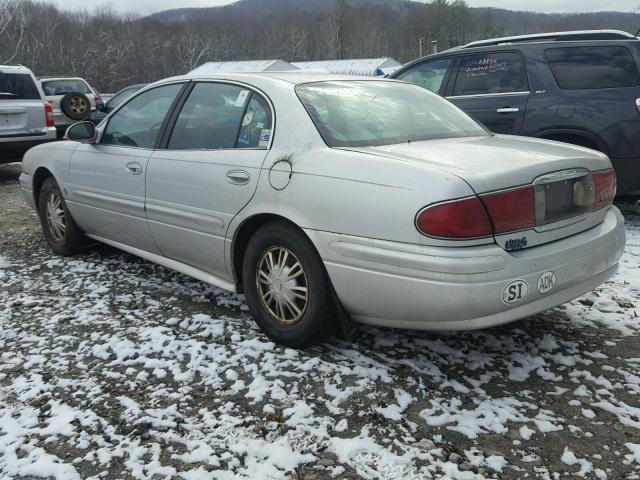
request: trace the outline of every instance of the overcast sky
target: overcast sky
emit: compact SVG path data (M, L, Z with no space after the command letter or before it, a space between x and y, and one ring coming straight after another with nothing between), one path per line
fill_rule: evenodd
M614 11L640 11L640 0L537 0L533 2L529 0L466 0L470 6L491 6L516 10L533 10L543 12ZM96 6L109 5L116 10L126 12L134 11L141 14L147 14L163 10L182 7L197 7L216 6L233 3L233 0L111 0L107 1L101 0L47 0L67 9L86 9L90 10Z

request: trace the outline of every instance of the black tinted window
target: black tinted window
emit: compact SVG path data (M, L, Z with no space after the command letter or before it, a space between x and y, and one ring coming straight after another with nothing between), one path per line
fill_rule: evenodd
M453 95L472 95L528 91L528 86L523 58L519 53L511 52L498 52L498 53L468 56L462 58L457 76Z
M266 147L270 138L271 128L271 115L267 105L260 97L239 86L216 83L199 83L192 90L179 115L172 133L168 148L173 149L207 150L220 149Z
M397 79L409 82L417 85L436 93L440 91L445 76L452 59L447 58L423 63L414 67L409 70L398 75Z
M631 53L625 47L615 46L606 46L604 47L576 47L547 49L545 53L551 69L560 88L569 90L578 89L589 89L639 86L638 72Z
M4 73L0 72L0 101L5 100L26 100L39 99L41 98L36 86L30 74L22 74Z

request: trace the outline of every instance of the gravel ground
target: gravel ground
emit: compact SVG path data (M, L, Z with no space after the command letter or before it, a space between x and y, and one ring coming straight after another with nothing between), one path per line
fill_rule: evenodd
M256 328L239 297L105 246L91 246L84 255L67 258L53 256L43 240L36 215L28 209L18 190L19 164L0 167L0 478L182 478L186 479L357 478L404 479L640 478L640 310L640 207L622 205L627 220L628 246L618 275L600 289L571 303L509 326L476 332L441 334L358 327L352 342L336 339L301 352L274 345Z

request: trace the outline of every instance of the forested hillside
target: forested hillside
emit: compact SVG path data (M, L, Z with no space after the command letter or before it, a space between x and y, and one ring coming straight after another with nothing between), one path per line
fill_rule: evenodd
M185 72L208 60L235 60L269 58L280 58L290 61L300 60L389 56L405 62L418 56L421 41L426 54L435 40L442 49L482 38L512 34L570 29L615 28L635 33L640 27L640 14L609 12L555 15L482 8L469 8L463 0L435 0L427 4L400 0L243 0L224 7L172 10L145 17L117 13L105 8L84 12L63 11L50 4L27 0L0 0L0 63L21 63L30 67L38 75L77 75L85 77L101 91L113 91L128 84L148 81Z

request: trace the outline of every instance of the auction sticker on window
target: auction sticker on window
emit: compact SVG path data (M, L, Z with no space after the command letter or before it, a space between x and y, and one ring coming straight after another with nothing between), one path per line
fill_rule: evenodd
M539 277L537 285L538 292L541 294L545 294L551 291L555 287L556 283L556 277L554 272L550 271L545 272Z
M526 297L528 293L529 287L528 283L524 280L514 280L505 286L502 293L502 301L506 304L513 304L517 303L521 301Z

